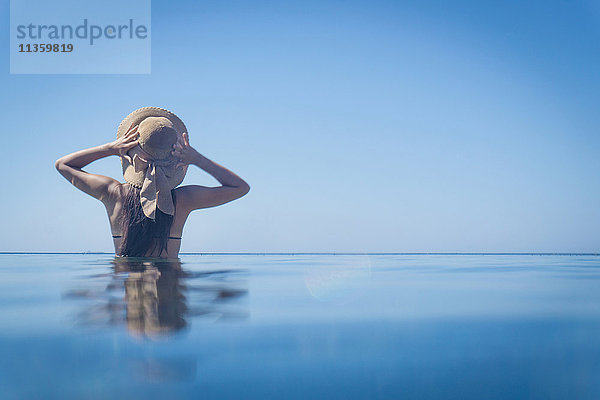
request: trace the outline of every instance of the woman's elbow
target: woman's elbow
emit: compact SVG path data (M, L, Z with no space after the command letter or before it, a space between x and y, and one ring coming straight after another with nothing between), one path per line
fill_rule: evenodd
M238 197L242 197L246 195L250 190L250 185L245 182L241 185L240 186L240 196Z
M59 158L59 159L55 161L55 167L58 172L62 175L64 176L65 174L69 169L69 167L67 163L64 159L64 156L63 158Z

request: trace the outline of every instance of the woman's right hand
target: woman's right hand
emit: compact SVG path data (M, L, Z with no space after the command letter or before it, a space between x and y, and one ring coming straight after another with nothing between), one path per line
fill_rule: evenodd
M134 125L132 124L126 133L122 136L109 144L111 151L116 155L123 157L127 155L127 151L134 147L138 144L138 135L139 137L138 128L139 125Z

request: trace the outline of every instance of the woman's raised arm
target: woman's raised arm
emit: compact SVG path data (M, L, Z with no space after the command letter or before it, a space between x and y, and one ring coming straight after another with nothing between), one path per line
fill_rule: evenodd
M120 183L112 178L101 175L93 174L83 171L82 168L94 161L112 155L125 155L128 150L138 144L137 139L137 126L131 126L127 133L113 142L83 150L78 151L62 157L55 162L55 166L58 171L62 175L77 188L104 203L108 199L113 188L117 187Z
M179 141L174 146L173 154L180 159L180 163L185 165L192 164L197 166L208 173L216 179L223 186L213 187L209 187L197 185L186 185L178 189L178 204L188 211L192 211L196 209L214 207L232 201L241 197L249 192L250 186L241 178L233 172L203 156L190 146L187 133L183 133L183 141Z

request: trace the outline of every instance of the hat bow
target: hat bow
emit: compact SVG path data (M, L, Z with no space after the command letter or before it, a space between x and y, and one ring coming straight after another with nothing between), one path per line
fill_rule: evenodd
M146 171L140 194L140 199L143 211L148 218L155 219L156 215L156 208L169 215L174 215L175 210L168 178L172 178L169 172L177 161L176 159L158 160L144 158L137 154L135 154L131 163L136 172Z

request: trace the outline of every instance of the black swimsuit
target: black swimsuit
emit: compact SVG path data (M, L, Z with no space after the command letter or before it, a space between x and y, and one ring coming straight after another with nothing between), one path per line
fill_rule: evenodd
M177 237L169 236L168 239L180 240L182 239L181 237ZM112 235L113 238L122 238L122 235Z

